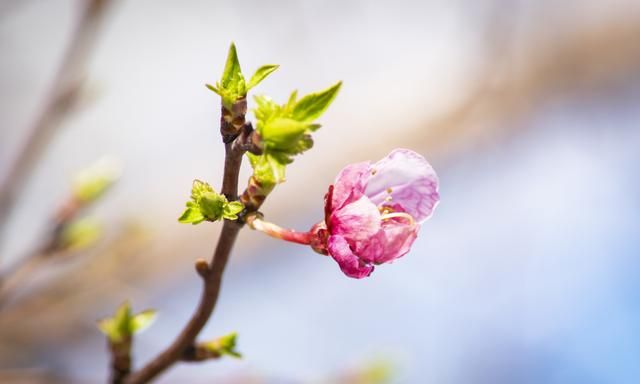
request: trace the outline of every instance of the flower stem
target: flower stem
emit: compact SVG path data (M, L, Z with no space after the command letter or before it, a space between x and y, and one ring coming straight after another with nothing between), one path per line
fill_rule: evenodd
M246 220L247 223L252 229L257 230L275 238L295 243L306 245L311 245L312 234L308 232L298 232L294 230L283 228L275 224L265 221L258 215L250 215Z

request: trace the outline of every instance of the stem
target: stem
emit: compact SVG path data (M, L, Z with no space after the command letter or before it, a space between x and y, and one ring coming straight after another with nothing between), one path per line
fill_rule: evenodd
M225 219L213 257L209 263L201 259L196 262L196 268L203 280L203 288L199 303L192 317L174 341L163 351L139 370L131 374L123 381L127 384L139 384L148 382L174 364L179 361L194 347L196 338L207 322L215 308L219 296L223 273L238 234L243 225L242 221L229 221ZM244 151L239 145L235 145L235 139L225 140L225 167L221 192L230 200L237 200L238 177Z
M131 335L118 343L109 342L109 347L112 355L111 370L111 378L110 382L113 384L122 384L127 375L130 373L132 360L130 352L131 350L132 340Z
M289 229L285 229L275 224L265 221L257 215L252 215L247 218L247 224L253 229L264 233L272 237L295 243L306 245L310 245L312 240L312 234L309 232L299 232Z

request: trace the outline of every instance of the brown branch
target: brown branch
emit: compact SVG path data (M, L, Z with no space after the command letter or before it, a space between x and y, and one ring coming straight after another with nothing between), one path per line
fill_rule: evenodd
M188 348L182 356L181 361L186 362L199 362L212 359L218 359L222 357L222 354L218 352L212 350L203 345L199 344Z
M132 364L131 351L132 339L130 335L117 343L109 342L109 347L112 359L111 364L111 377L110 382L113 384L122 384L127 375L130 373Z
M39 268L44 266L46 261L52 260L60 253L64 251L65 245L62 238L63 233L69 224L77 215L80 210L84 207L84 203L80 201L73 196L69 196L52 217L50 228L43 243L29 254L23 257L17 262L0 273L0 308L4 307L7 302L11 299L15 290L31 277Z
M112 0L92 0L87 2L84 12L53 84L51 94L17 154L15 159L9 165L6 175L0 175L0 236L1 236L18 192L37 161L40 155L51 139L55 130L70 111L77 100L79 91L84 75L87 60L92 50L108 7Z
M240 220L234 221L225 220L215 251L211 260L208 264L201 259L196 262L196 270L203 280L203 288L199 303L194 314L178 336L168 347L142 368L128 376L123 383L129 384L139 384L148 382L178 361L189 359L195 347L196 338L206 324L215 308L219 296L223 273L235 242L238 234L244 223ZM221 119L221 132L225 146L225 167L221 192L230 200L237 200L238 180L242 157L245 151L242 137L250 137L252 129L244 123L244 115L241 121L223 108L223 115ZM246 100L243 108L242 113L246 112Z

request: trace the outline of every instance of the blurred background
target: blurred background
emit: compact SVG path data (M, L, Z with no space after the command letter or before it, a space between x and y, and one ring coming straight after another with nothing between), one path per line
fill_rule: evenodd
M640 374L640 182L640 4L637 0L529 1L296 1L0 0L0 183L3 195L0 214L0 272L31 258L47 238L53 217L70 194L74 174L106 155L122 163L122 177L102 198L80 213L102 222L99 240L80 251L66 252L24 275L0 309L0 382L105 382L108 370L108 351L95 323L128 297L136 310L152 307L160 311L156 324L135 339L134 358L138 367L164 348L190 316L199 296L200 280L192 269L195 258L210 258L220 224L181 225L176 221L188 198L191 181L198 177L220 187L223 153L218 130L219 98L203 86L220 78L229 42L235 41L245 74L268 62L282 66L255 90L283 102L293 88L304 94L343 80L344 86L315 136L315 147L288 168L287 182L276 189L262 209L268 220L304 231L323 217L323 195L339 170L348 163L379 159L396 147L409 147L423 154L440 174L442 200L432 219L424 224L411 253L394 264L382 266L367 280L346 279L334 262L298 245L286 244L244 229L230 262L217 310L201 336L212 338L237 330L243 359L177 365L157 382L302 383L636 383ZM240 188L250 173L246 163Z

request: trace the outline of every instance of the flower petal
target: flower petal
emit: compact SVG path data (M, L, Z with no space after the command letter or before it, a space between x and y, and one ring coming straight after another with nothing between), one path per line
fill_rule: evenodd
M339 265L344 274L353 278L360 279L368 276L374 271L374 266L361 261L352 251L346 239L341 236L330 236L328 240L328 249L331 256Z
M381 227L381 216L377 206L370 201L366 196L362 196L357 200L346 205L342 208L334 211L330 217L328 225L331 235L339 235L347 239L353 245L358 242L366 240L378 232Z
M390 198L390 203L399 205L419 223L427 219L432 213L439 200L438 187L438 178L433 168L422 156L415 152L407 149L396 149L383 159L371 166L375 174L369 178L365 193L375 205L384 205Z
M388 263L403 256L408 253L417 236L419 225L413 224L401 223L397 221L386 221L379 232L374 236L370 240L362 250L358 250L358 254L362 259L373 262L375 264Z
M331 199L331 210L335 210L339 209L345 205L360 198L364 193L367 181L370 176L370 162L362 162L349 165L342 169L336 178Z

